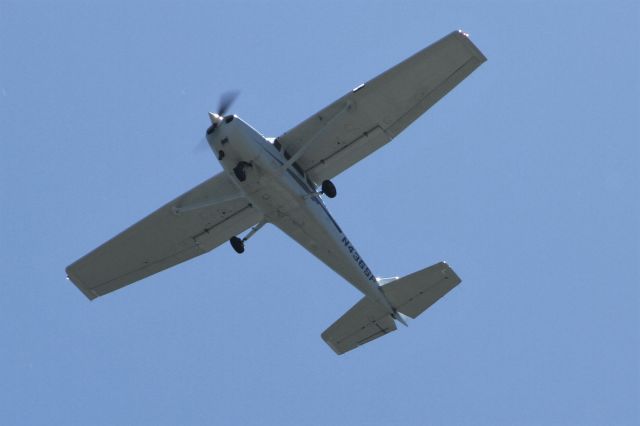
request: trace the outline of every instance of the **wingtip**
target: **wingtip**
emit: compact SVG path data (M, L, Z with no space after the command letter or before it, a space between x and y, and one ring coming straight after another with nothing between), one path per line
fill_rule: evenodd
M70 272L71 265L65 269L66 275L66 279L74 284L87 298L91 301L100 296L100 295L95 292L95 290L86 288L82 285L81 281L75 275L71 270Z

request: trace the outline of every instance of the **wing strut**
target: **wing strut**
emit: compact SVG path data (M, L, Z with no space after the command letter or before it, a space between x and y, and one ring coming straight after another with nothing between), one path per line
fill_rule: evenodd
M339 111L328 120L321 129L320 129L311 137L307 139L304 143L292 157L285 163L281 167L280 172L283 173L304 154L305 151L312 145L315 140L325 132L332 125L337 121L337 119L352 108L352 101L347 101L342 109ZM318 118L322 120L321 116Z
M239 191L234 194L231 194L223 197L219 196L214 196L199 202L178 206L173 206L173 212L178 215L182 213L189 212L195 210L214 206L218 204L221 204L236 200L244 197Z

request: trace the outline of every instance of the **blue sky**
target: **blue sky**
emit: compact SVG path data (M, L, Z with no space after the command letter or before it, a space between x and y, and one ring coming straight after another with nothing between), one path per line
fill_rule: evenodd
M640 423L640 240L638 175L640 130L640 7L635 1L349 2L57 2L0 0L0 305L0 424L312 424L627 425ZM408 327L338 358L318 335L359 299L359 292L270 225L253 238L241 257L227 246L91 303L64 277L65 266L169 200L222 169L210 152L194 149L208 125L207 111L215 109L219 95L230 88L243 91L232 110L265 134L277 136L354 87L457 28L464 29L489 60L394 141L334 180L340 195L327 203L340 225L378 276L404 275L446 259L464 282Z

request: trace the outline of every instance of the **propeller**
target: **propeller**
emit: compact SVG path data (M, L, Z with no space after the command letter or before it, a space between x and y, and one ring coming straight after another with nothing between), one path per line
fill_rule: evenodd
M229 91L224 93L220 96L217 113L213 113L209 112L209 116L211 121L213 125L217 125L223 120L226 113L235 101L239 95L239 91Z
M239 91L229 91L222 94L219 101L218 111L218 115L224 116L227 111L235 101L239 95Z
M236 100L239 96L240 92L236 90L225 92L220 96L216 113L210 112L208 114L212 124L207 133L214 131L217 126L223 121L225 115ZM205 149L209 146L205 137L203 137L194 149L194 151L200 151Z

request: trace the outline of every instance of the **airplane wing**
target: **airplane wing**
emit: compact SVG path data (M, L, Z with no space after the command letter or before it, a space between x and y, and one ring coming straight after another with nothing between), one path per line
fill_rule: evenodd
M104 295L146 277L209 251L260 221L261 216L242 196L226 174L220 173L204 182L162 207L72 264L65 269L69 278L90 300ZM176 208L185 210L177 213Z
M486 60L484 56L463 32L455 31L366 83L357 87L344 96L279 137L278 141L292 155L302 149L303 153L298 158L297 163L314 182L319 183L335 176L387 143L425 112Z

